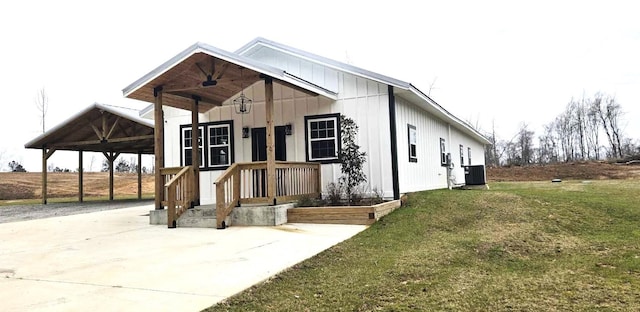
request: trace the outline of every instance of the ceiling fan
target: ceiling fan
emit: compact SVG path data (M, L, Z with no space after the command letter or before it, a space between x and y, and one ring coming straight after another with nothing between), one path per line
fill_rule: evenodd
M215 86L217 84L217 80L213 80L213 75L215 71L215 63L216 62L212 61L211 66L211 73L207 73L206 71L202 69L201 65L198 63L196 63L197 66L206 77L206 79L202 84L203 87Z

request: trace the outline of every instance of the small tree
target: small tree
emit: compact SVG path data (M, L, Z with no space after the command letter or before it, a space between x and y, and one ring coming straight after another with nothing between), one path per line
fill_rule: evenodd
M363 166L366 161L366 153L359 150L360 146L356 143L357 133L359 128L353 120L341 114L341 137L342 145L339 154L339 158L341 165L341 171L343 175L340 177L339 182L344 188L348 202L352 205L356 189L358 186L367 181L366 175L363 170Z
M39 90L35 99L36 108L37 108L39 112L39 116L41 123L42 127L42 131L44 134L45 130L45 121L48 110L48 97L46 92L44 88L43 88Z
M109 160L108 162L105 158L102 163L101 172L108 172L109 170L110 165L109 164Z
M118 162L115 167L115 171L119 173L126 173L130 172L131 168L130 164L124 159L121 158Z
M9 168L10 166L11 172L26 172L26 170L20 163L15 161L12 161L8 163Z

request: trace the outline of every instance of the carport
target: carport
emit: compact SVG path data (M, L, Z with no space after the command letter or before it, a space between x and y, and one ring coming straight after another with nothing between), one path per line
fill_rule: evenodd
M42 203L47 204L47 161L57 150L78 151L78 200L83 202L83 151L100 152L105 156L109 164L109 200L113 200L114 192L114 162L121 153L138 154L138 199L142 197L142 177L141 164L142 154L154 154L154 128L152 122L141 118L136 114L113 106L95 103L53 128L25 144L25 148L42 149Z

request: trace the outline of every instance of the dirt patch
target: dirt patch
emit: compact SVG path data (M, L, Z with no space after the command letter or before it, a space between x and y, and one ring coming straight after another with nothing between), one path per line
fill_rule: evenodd
M558 178L565 180L592 180L615 179L627 179L640 178L640 166L636 165L616 164L601 162L577 162L575 163L567 163L543 165L535 165L522 167L518 166L506 167L497 167L487 168L487 178L489 182L514 181L544 181Z

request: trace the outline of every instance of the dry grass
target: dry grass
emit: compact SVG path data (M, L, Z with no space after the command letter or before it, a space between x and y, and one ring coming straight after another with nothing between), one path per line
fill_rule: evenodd
M37 199L41 198L42 191L41 173L24 173L2 172L0 175L0 203L15 202L21 200ZM76 199L78 192L78 173L48 173L48 198L65 198ZM84 195L87 197L94 197L98 198L108 196L109 192L109 178L108 173L102 173L90 172L84 174ZM125 173L125 174L114 174L114 194L121 197L133 196L137 194L137 174ZM153 195L154 189L154 175L142 175L142 192L146 195Z

